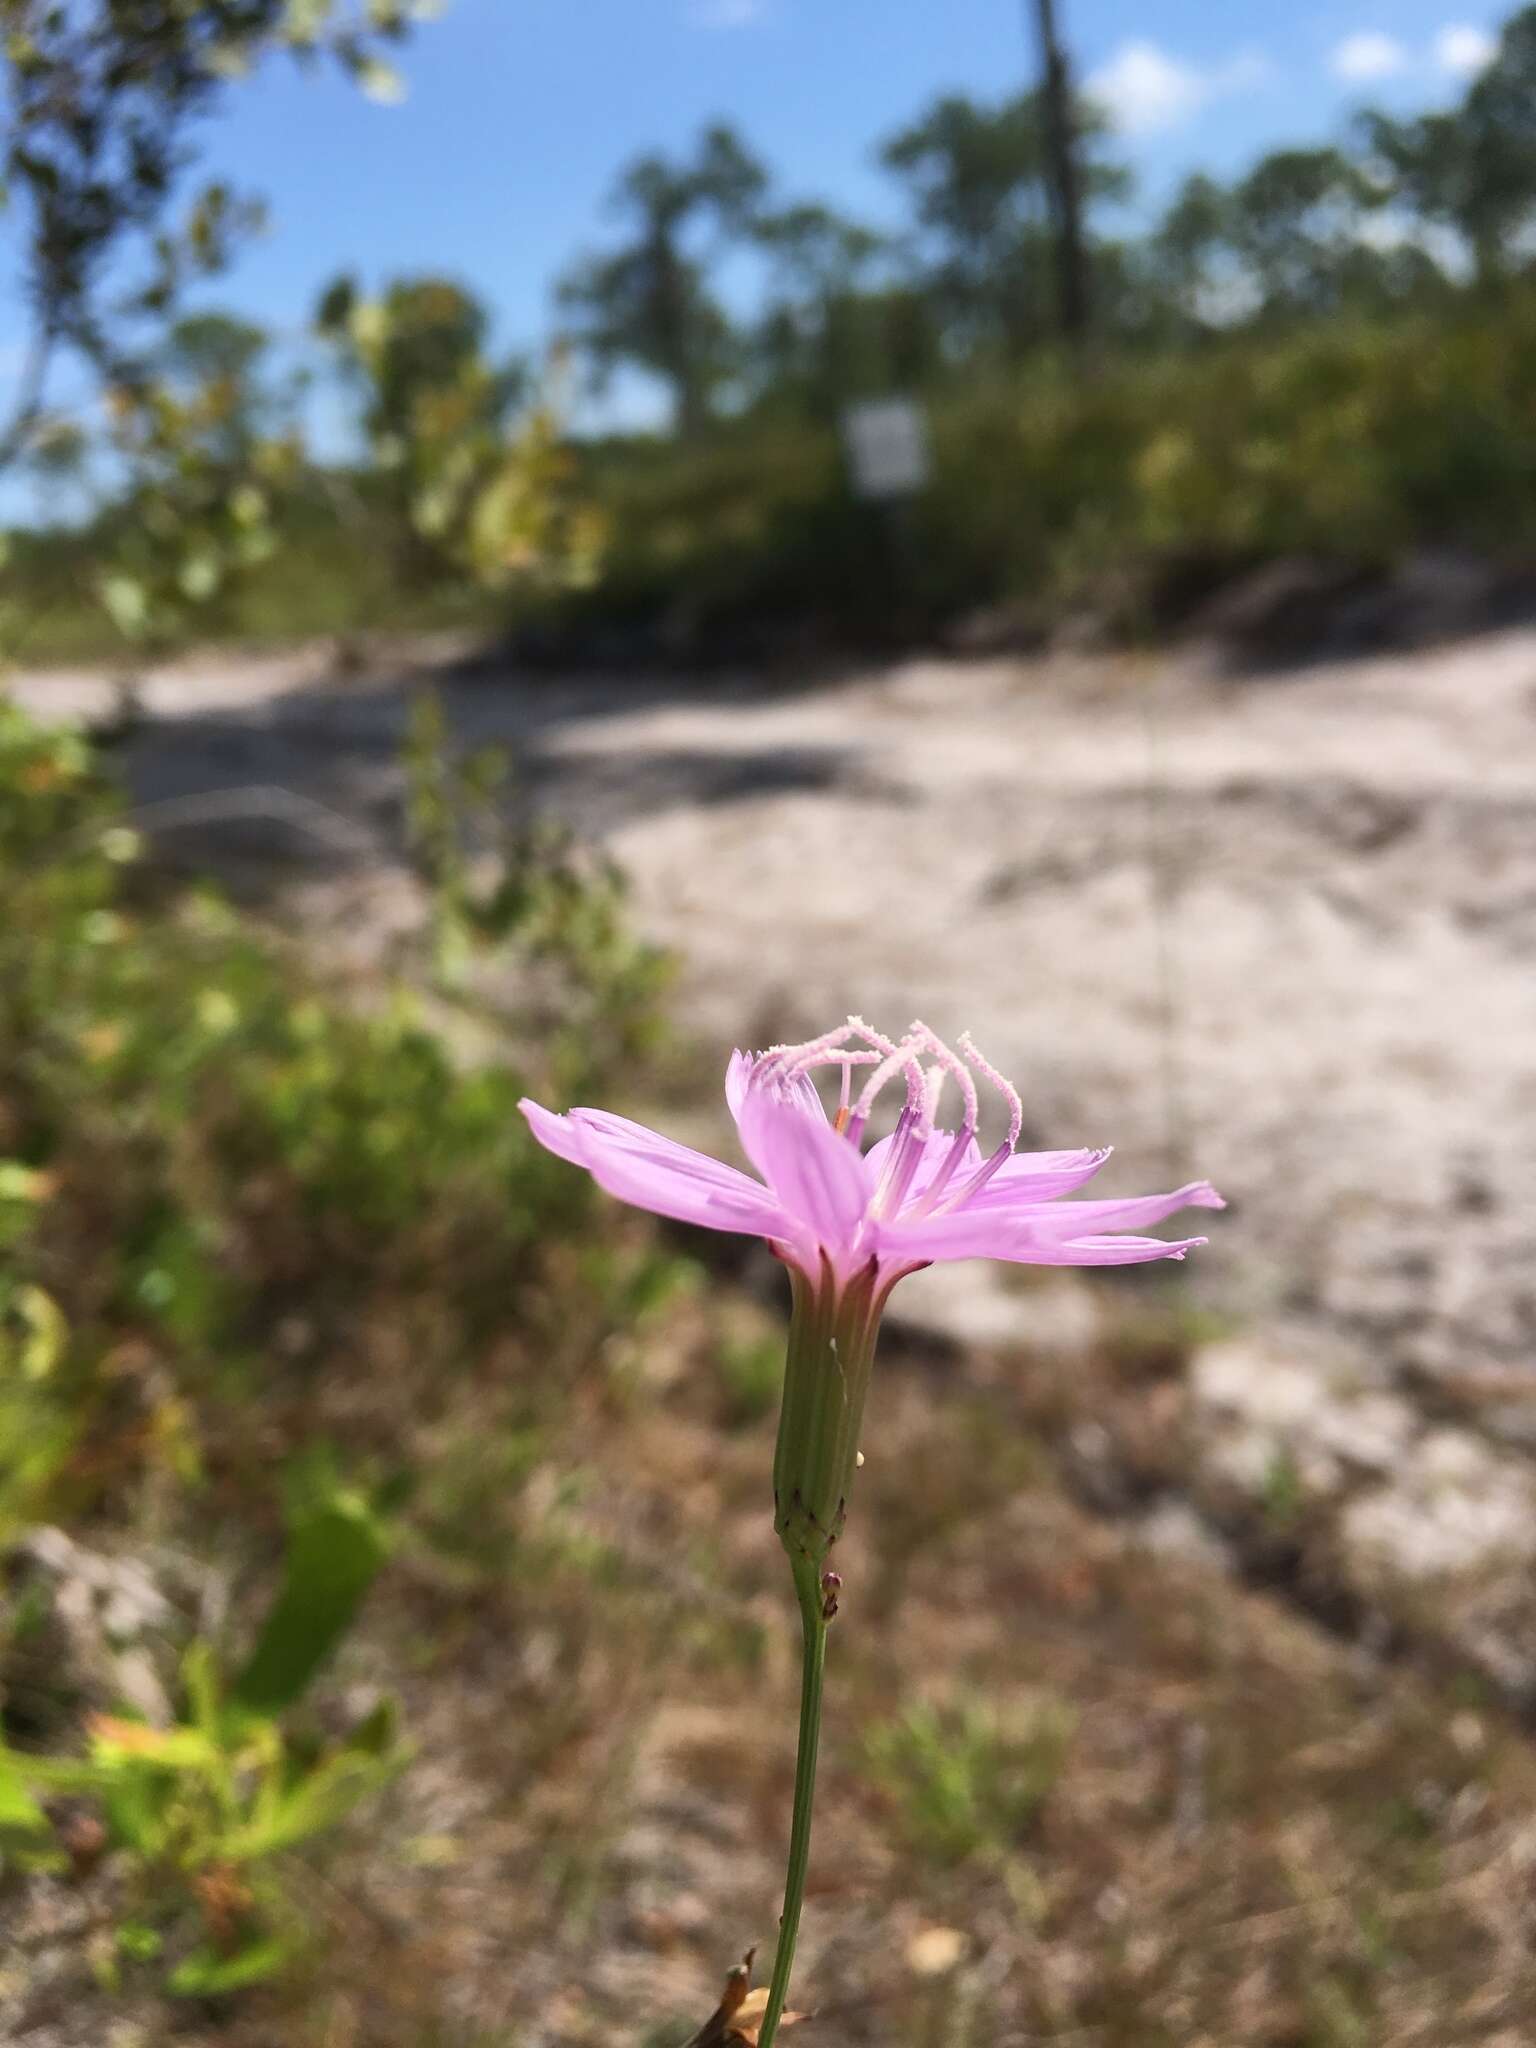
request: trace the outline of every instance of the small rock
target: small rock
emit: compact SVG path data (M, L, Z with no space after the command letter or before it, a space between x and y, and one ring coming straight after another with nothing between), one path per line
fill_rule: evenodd
M1100 1307L1088 1289L1068 1277L1059 1284L1053 1279L1022 1290L1002 1283L988 1266L970 1262L934 1265L909 1277L894 1296L887 1321L965 1346L988 1349L1017 1348L1075 1355L1091 1347L1101 1327Z
M1229 1550L1188 1503L1166 1498L1132 1526L1129 1541L1134 1548L1151 1556L1222 1572L1230 1571L1232 1562Z
M1344 1547L1364 1578L1427 1581L1502 1568L1524 1572L1536 1558L1536 1483L1527 1470L1463 1430L1441 1429L1429 1433L1404 1460L1392 1480L1350 1503L1341 1517L1340 1532Z
M947 1974L959 1964L966 1951L966 1937L960 1929L939 1925L932 1925L920 1930L912 1936L907 1945L906 1958L909 1968L918 1976L931 1977Z
M157 1557L154 1568L138 1557L106 1555L79 1543L58 1528L46 1526L30 1531L14 1545L8 1558L13 1597L25 1600L37 1618L9 1647L0 1679L36 1699L47 1695L68 1708L82 1703L106 1710L127 1706L158 1727L171 1721L169 1692L182 1650L193 1634L212 1626L223 1606L222 1590L210 1574L180 1556Z

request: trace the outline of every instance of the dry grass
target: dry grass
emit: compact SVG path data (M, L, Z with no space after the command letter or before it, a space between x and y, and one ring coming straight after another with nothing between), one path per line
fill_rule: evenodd
M830 1671L830 1731L798 1993L821 2017L804 2039L921 2048L1010 2048L1043 2041L1092 2048L1340 2048L1525 2042L1536 2025L1536 1762L1524 1733L1467 1683L1438 1685L1333 1638L1286 1605L1193 1558L1147 1555L1120 1524L1079 1506L1028 1416L1040 1385L887 1354L880 1369ZM400 1668L421 1756L386 1812L374 1812L314 1877L314 1903L337 1934L301 1991L192 2039L314 2048L577 2048L681 2041L712 2006L723 1971L749 1942L771 1947L792 1769L795 1669L791 1600L764 1506L772 1420L731 1427L732 1395L707 1362L713 1329L695 1300L589 1384L504 1496L478 1493L478 1554L418 1548L375 1613L370 1660ZM1001 1811L975 1802L1042 1712L1071 1732L1042 1796ZM919 1708L911 1787L874 1759L883 1730ZM937 1774L952 1826L936 1839L919 1824ZM485 1401L478 1434L495 1440L495 1400ZM737 1342L756 1312L732 1306Z

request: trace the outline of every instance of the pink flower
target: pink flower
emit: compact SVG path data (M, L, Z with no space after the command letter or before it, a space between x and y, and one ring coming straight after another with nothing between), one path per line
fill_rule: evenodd
M520 1105L537 1139L622 1200L670 1218L765 1239L789 1267L792 1308L773 1475L774 1524L793 1571L805 1639L794 1817L780 1939L762 2033L774 2033L787 1991L805 1888L827 1629L845 1592L843 1574L827 1567L845 1526L881 1313L897 1279L936 1260L987 1257L1043 1265L1110 1265L1181 1257L1204 1238L1171 1242L1133 1233L1186 1208L1224 1206L1209 1182L1194 1182L1169 1194L1107 1201L1061 1201L1089 1181L1109 1155L1103 1150L1021 1154L1016 1150L1023 1119L1018 1095L964 1037L953 1052L919 1022L897 1042L854 1019L808 1043L731 1056L724 1086L742 1145L759 1179L610 1113L581 1107L559 1116L526 1099ZM985 1156L980 1150L978 1076L1000 1095L1009 1119L1006 1138ZM862 1149L869 1117L882 1088L900 1079L906 1097L892 1134ZM813 1079L825 1067L840 1074L838 1106L830 1118ZM940 1128L937 1113L947 1086L958 1093L962 1114L957 1129Z
M1018 1095L963 1036L956 1054L919 1022L896 1042L856 1019L804 1045L731 1055L725 1091L745 1151L760 1180L612 1113L581 1107L559 1116L526 1099L520 1105L540 1143L585 1170L609 1193L644 1210L697 1225L765 1238L788 1264L816 1283L826 1274L840 1291L856 1276L869 1276L881 1301L896 1279L935 1261L981 1257L1052 1266L1118 1265L1181 1257L1205 1238L1171 1241L1133 1234L1187 1207L1222 1208L1224 1202L1207 1181L1194 1182L1167 1194L1097 1201L1061 1202L1093 1177L1109 1155L1108 1149L1030 1153L1015 1150L1023 1120ZM978 1076L999 1094L1008 1112L1008 1136L985 1157L978 1146ZM899 1076L907 1095L893 1134L861 1149L876 1097ZM811 1077L823 1067L841 1071L840 1105L830 1118ZM957 1130L937 1126L940 1096L951 1083L959 1095L963 1118Z

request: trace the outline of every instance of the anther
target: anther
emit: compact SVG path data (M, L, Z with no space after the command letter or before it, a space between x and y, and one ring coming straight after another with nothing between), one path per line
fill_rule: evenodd
M1010 1117L1007 1144L1010 1153L1017 1147L1022 1131L1023 1115L1021 1099L1012 1084L978 1051L968 1031L963 1033L957 1042L961 1054L1002 1096L1009 1110Z

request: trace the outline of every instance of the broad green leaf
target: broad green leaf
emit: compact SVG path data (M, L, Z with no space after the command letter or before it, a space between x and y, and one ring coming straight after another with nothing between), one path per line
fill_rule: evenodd
M175 1996L210 1997L224 1995L264 1982L280 1972L294 1956L297 1945L291 1940L274 1936L255 1942L228 1956L205 1944L184 1959L168 1978L168 1989Z
M12 1309L22 1326L23 1332L16 1356L23 1378L33 1382L44 1380L54 1371L68 1341L68 1325L59 1307L44 1290L30 1283L18 1288L12 1302Z
M291 1526L283 1584L247 1664L233 1688L232 1705L248 1713L268 1716L280 1713L299 1699L347 1630L389 1552L385 1532L365 1501L355 1494L339 1491L299 1512Z
M0 1833L21 1833L32 1836L46 1835L50 1832L47 1818L29 1790L21 1768L11 1754L0 1749Z
M178 1785L173 1773L133 1764L110 1776L101 1793L107 1825L116 1842L151 1861L164 1853L170 1838L173 1803Z

